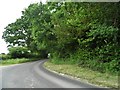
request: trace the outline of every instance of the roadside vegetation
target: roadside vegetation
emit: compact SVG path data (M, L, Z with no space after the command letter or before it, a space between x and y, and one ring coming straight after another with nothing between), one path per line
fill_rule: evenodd
M14 64L18 64L28 62L30 62L35 61L40 59L32 59L24 58L18 59L20 58L16 59L11 59L3 60L0 64L1 66Z
M97 86L106 87L114 88L118 88L118 75L114 74L102 73L98 71L94 71L88 68L84 68L80 66L73 64L63 63L65 64L57 64L51 63L50 61L48 62L47 62L44 64L45 68L51 71L52 69L52 71L56 71L58 73L64 74L69 76L67 77L71 76L83 82L91 83L97 85Z
M5 53L0 54L0 64L1 66L5 65L18 64L28 62L37 61L35 60L39 60L42 59L37 56L39 55L31 54L30 54L29 50L25 49L27 48L21 47L13 47L9 48L9 53L7 54L3 54Z
M107 73L113 75L118 75L118 74L120 70L119 64L120 56L120 12L119 7L120 9L120 3L115 2L111 3L110 2L106 3L88 3L68 2L47 2L46 4L38 3L30 4L26 9L22 11L22 15L20 19L19 17L15 22L11 23L5 28L6 30L3 34L3 39L10 45L8 45L10 52L9 54L14 58L18 57L22 54L22 57L30 57L37 56L40 58L46 58L49 53L49 57L53 65L60 64L64 66L64 64L76 65L79 67L88 69L102 73ZM13 54L14 49L18 51ZM21 54L18 53L20 52Z

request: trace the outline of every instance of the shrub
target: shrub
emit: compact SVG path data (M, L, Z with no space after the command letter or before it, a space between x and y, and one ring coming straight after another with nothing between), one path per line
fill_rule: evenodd
M4 54L0 54L0 59L5 60L10 59L12 57L10 55Z
M27 58L31 56L30 53L30 52L27 48L23 47L13 47L9 48L9 55L13 58Z

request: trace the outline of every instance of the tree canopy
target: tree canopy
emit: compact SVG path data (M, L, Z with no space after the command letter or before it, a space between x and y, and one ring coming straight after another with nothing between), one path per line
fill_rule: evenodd
M118 65L120 57L120 7L120 3L88 3L68 2L47 2L46 4L38 3L32 4L22 12L23 15L13 23L9 24L5 29L6 29L3 34L3 39L5 39L5 41L9 43L9 46L24 46L31 51L39 54L43 54L43 52L46 57L48 53L51 53L52 57L57 57L62 60L67 61L65 60L70 60L67 58L75 58L74 62L80 64L84 63L84 66L91 68L96 67L97 69L101 68L104 71L108 70L111 71L118 71L119 69ZM97 63L100 62L100 65ZM112 67L110 66L113 65Z

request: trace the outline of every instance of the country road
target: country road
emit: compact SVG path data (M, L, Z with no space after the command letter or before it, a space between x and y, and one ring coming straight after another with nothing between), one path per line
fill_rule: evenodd
M43 63L47 60L42 60L38 61L32 62L21 64L15 65L4 67L2 67L2 76L0 74L0 80L1 78L2 77L2 79L0 83L1 84L2 82L2 88L98 88L95 86L91 85L81 82L77 80L74 80L74 79L59 75L51 72L47 70L43 67ZM1 72L1 67L0 70ZM0 87L1 89L1 85Z

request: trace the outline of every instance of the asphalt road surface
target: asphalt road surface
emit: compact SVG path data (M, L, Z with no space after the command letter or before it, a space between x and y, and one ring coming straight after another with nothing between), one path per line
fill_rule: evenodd
M0 83L0 84L2 83L3 84L0 86L1 89L1 87L2 86L2 88L98 88L98 87L88 84L84 83L74 79L64 76L59 75L51 72L47 70L43 67L43 63L47 60L41 60L39 61L38 61L27 63L16 65L9 66L5 67L2 67L2 74L0 75L0 79L2 79ZM1 69L0 67L0 71L1 73Z

